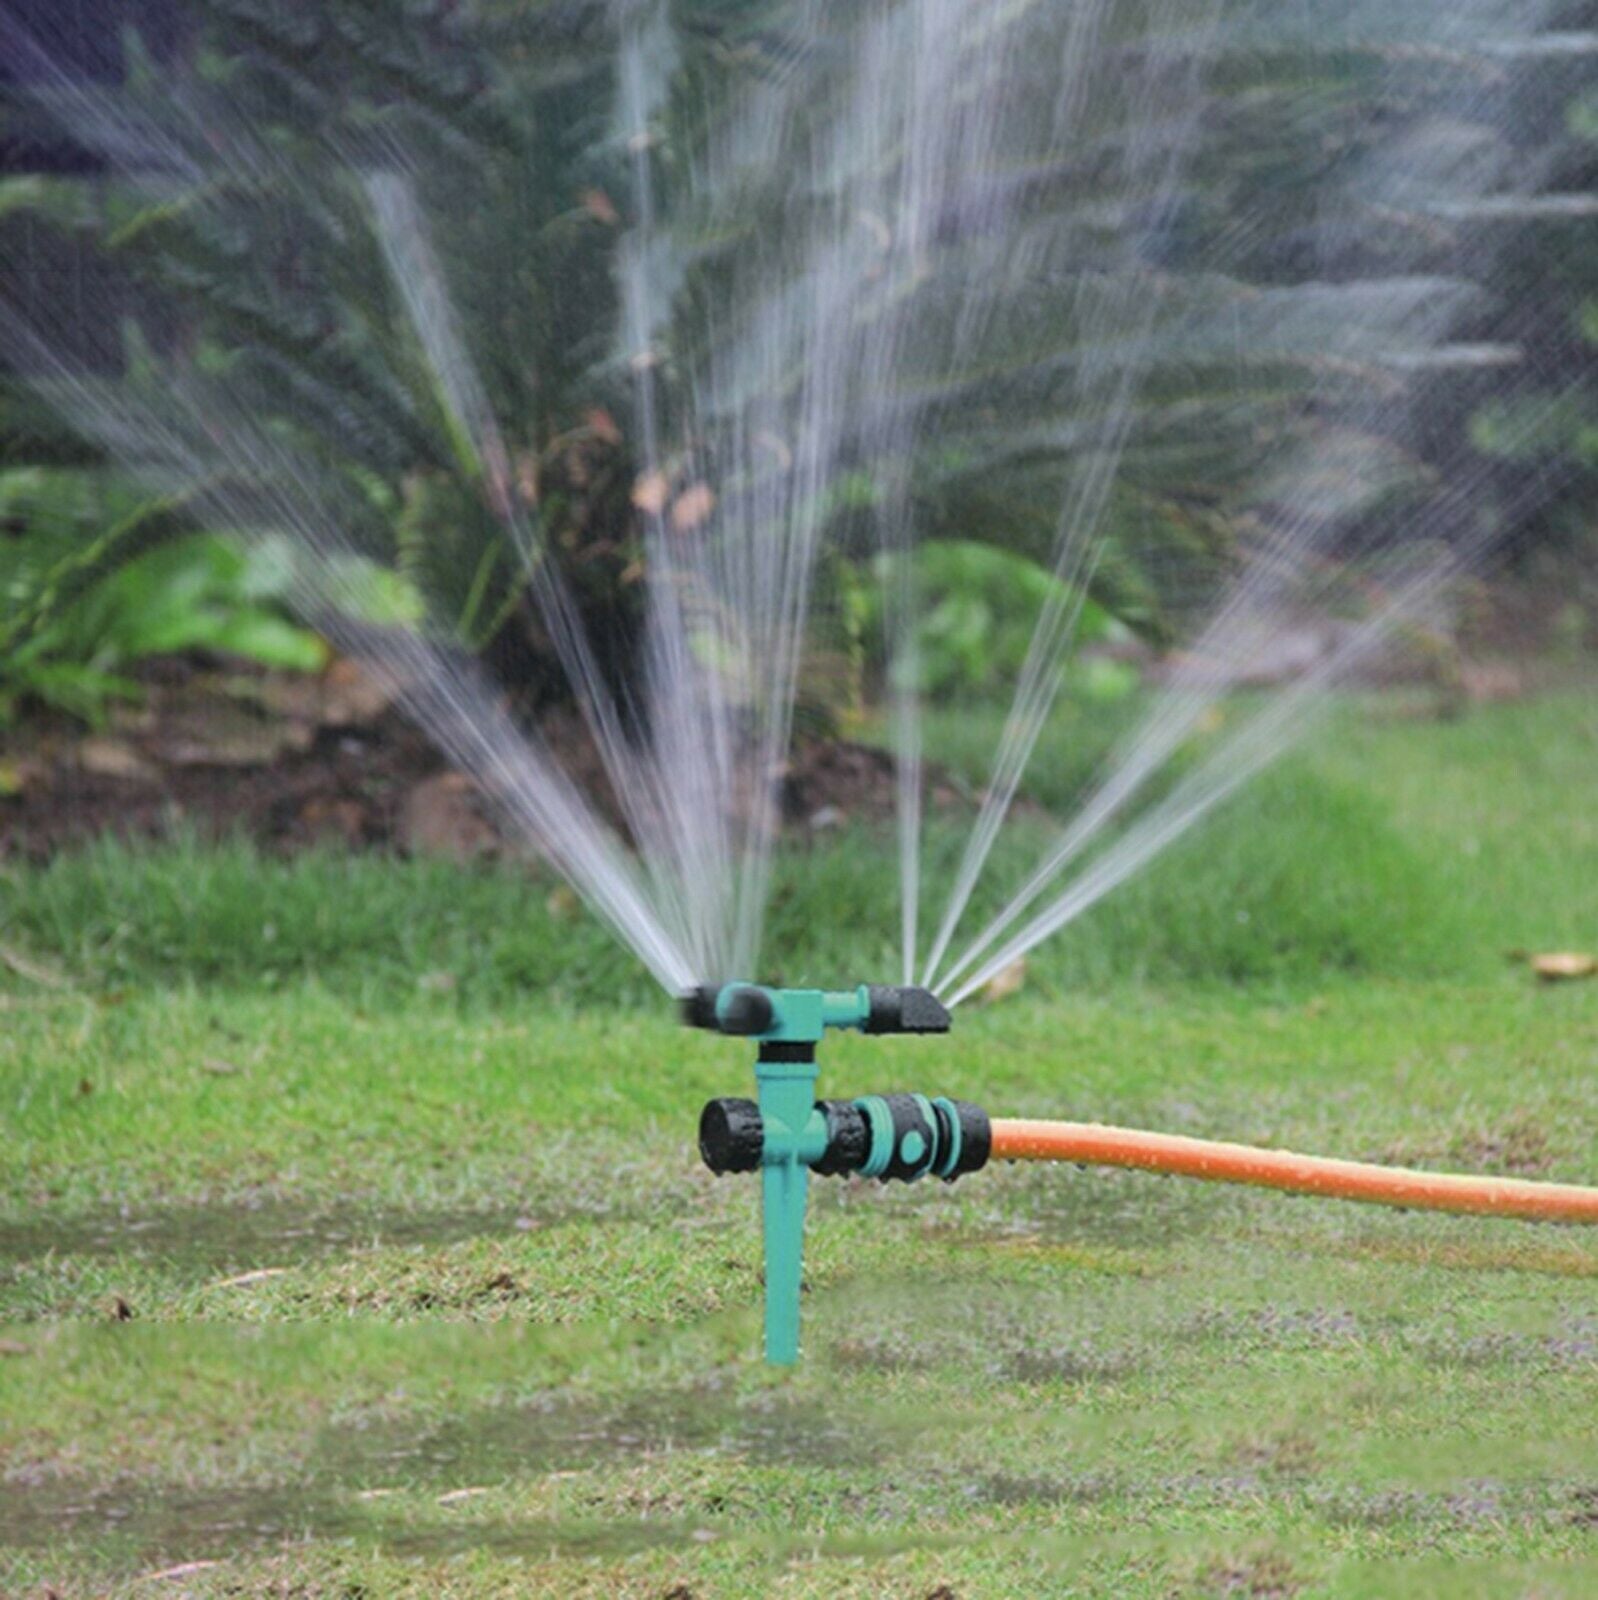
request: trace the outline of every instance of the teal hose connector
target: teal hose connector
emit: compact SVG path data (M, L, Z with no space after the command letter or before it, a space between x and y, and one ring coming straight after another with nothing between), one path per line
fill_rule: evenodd
M805 1211L810 1173L859 1175L909 1183L930 1174L950 1181L985 1164L992 1139L987 1115L968 1103L919 1095L870 1096L851 1102L818 1102L816 1048L827 1029L854 1029L869 1034L945 1033L951 1027L948 1011L923 988L862 985L847 991L776 989L741 983L700 988L684 997L683 1012L687 1024L757 1041L757 1100L719 1099L706 1104L699 1124L700 1155L715 1173L761 1171L765 1276L765 1355L772 1365L793 1365L798 1361Z

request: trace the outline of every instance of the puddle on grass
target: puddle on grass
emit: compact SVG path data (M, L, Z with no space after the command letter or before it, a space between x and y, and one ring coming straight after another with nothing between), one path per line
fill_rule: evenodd
M338 1520L330 1503L319 1503L307 1495L275 1488L231 1488L206 1491L140 1484L87 1485L69 1480L35 1484L8 1484L0 1504L0 1547L35 1548L80 1542L125 1544L144 1553L200 1559L222 1541L251 1543L294 1539L320 1524L320 1531L332 1531Z
M167 1208L140 1213L105 1212L0 1222L0 1267L37 1260L45 1256L135 1256L199 1270L215 1271L285 1265L373 1246L444 1245L475 1238L515 1235L565 1220L563 1216L510 1207L439 1209L353 1207L314 1209L288 1202L268 1201L254 1205Z
M694 1389L606 1405L556 1396L546 1402L470 1412L424 1430L411 1418L361 1427L345 1424L328 1443L322 1460L338 1479L364 1488L435 1483L488 1482L681 1453L817 1466L867 1464L880 1454L889 1429L875 1425L870 1435L814 1405L770 1398L729 1405L725 1397Z
M445 1506L424 1520L385 1518L380 1507L360 1502L347 1493L266 1486L207 1490L138 1484L94 1487L68 1483L39 1487L7 1486L0 1512L0 1549L30 1550L90 1547L110 1562L142 1566L226 1558L247 1552L319 1541L352 1541L400 1555L443 1555L482 1549L577 1556L623 1555L695 1538L695 1529L662 1521L569 1523L540 1519L453 1519Z
M974 1500L991 1505L1011 1507L1065 1507L1097 1504L1111 1497L1117 1491L1114 1482L1103 1474L1089 1474L1058 1479L995 1473L970 1486L969 1493Z
M541 1403L477 1410L430 1426L415 1419L388 1419L363 1427L346 1423L323 1434L298 1484L204 1488L138 1482L11 1481L0 1494L0 1549L92 1548L111 1561L148 1564L206 1559L311 1540L355 1540L399 1554L443 1554L472 1549L612 1556L716 1536L696 1524L663 1518L563 1520L465 1516L437 1496L464 1486L527 1485L545 1476L684 1454L763 1462L870 1464L881 1456L885 1436L875 1429L869 1436L795 1398L762 1396L737 1402L708 1390L686 1390L644 1399L621 1397L609 1402L556 1395ZM431 1503L391 1502L383 1492L410 1491Z

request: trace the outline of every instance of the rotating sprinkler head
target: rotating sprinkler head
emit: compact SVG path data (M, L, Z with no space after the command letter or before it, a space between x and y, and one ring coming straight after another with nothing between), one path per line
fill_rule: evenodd
M979 1107L946 1098L912 1094L862 1097L853 1101L816 1101L816 1048L828 1029L851 1029L867 1034L940 1034L950 1031L950 1014L930 991L912 986L862 986L846 991L772 988L738 983L699 987L683 997L683 1020L690 1026L757 1041L757 1101L725 1098L709 1101L700 1117L699 1151L715 1173L762 1171L765 1274L765 1354L772 1364L791 1365L798 1360L804 1216L809 1172L913 1182L930 1175L949 1181L985 1166L991 1146L990 1120Z

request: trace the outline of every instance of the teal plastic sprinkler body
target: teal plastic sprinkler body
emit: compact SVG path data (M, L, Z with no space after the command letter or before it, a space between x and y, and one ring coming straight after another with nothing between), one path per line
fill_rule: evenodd
M828 1028L875 1034L947 1033L950 1014L928 990L912 987L861 986L847 991L772 988L736 983L697 989L683 998L684 1020L690 1025L757 1041L757 1101L720 1099L709 1102L700 1117L699 1142L702 1157L715 1173L761 1171L765 1273L765 1354L772 1364L791 1365L798 1360L804 1223L809 1174L857 1174L886 1181L914 1181L930 1174L949 1180L985 1165L992 1140L987 1116L965 1102L913 1094L865 1097L851 1102L816 1100L816 1048Z

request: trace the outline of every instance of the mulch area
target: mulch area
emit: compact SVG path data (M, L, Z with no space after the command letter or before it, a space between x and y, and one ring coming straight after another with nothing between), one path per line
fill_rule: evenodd
M116 709L107 728L91 731L65 719L38 717L0 734L0 859L39 861L102 836L155 840L185 829L205 839L240 834L272 852L290 852L320 843L467 859L522 851L526 845L502 838L491 811L464 776L450 772L430 742L349 662L339 661L320 677L278 675L223 665L174 659L144 670L141 703ZM784 824L797 831L814 832L852 820L887 818L894 805L894 766L887 753L855 742L800 738L782 778ZM614 810L596 777L597 761L576 716L545 721L541 730L555 755L608 814ZM939 776L932 784L932 804L959 804L956 786Z

